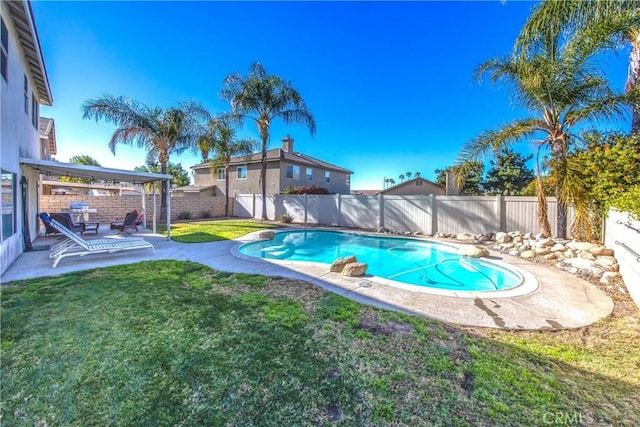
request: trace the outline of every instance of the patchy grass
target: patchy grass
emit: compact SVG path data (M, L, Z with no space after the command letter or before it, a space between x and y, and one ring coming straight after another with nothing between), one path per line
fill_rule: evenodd
M382 425L630 425L640 424L640 332L636 313L609 319L582 330L551 332L466 331L428 320L364 306L296 280L219 272L191 262L153 261L6 284L2 292L1 421L3 425Z
M234 239L251 232L261 230L273 228L278 226L273 224L250 221L232 220L218 220L214 221L205 221L176 223L171 225L171 239L177 242L186 243L200 243ZM166 235L166 227L159 227L160 233Z

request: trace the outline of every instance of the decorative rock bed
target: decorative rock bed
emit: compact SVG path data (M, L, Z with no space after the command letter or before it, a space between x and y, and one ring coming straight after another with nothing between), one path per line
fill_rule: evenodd
M524 235L518 232L499 232L494 235L490 233L479 235L436 233L433 237L440 238L455 239L459 241L491 244L490 249L517 257L550 263L561 269L580 276L598 279L600 283L608 285L615 283L621 279L618 262L614 256L614 250L599 244L572 240L546 238L528 233ZM462 249L461 254L468 256L464 251L476 252L476 246L469 245L471 249Z

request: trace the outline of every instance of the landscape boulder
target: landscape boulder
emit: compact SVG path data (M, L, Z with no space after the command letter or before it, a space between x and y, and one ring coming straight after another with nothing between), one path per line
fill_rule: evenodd
M496 232L495 238L496 242L501 244L503 243L507 243L511 242L513 238L508 234L504 232L498 232L497 234Z
M357 258L354 256L346 256L348 257L339 258L335 260L332 264L330 268L330 272L334 272L338 273L342 272L347 264L353 263L357 263Z
M342 275L346 276L353 277L363 276L366 272L368 265L365 263L356 262L352 262L345 265L342 271Z
M274 231L270 231L266 230L268 231L261 231L258 236L258 238L268 240L273 240L275 237L275 233Z
M473 258L488 257L490 252L485 248L472 245L465 245L460 248L460 255Z

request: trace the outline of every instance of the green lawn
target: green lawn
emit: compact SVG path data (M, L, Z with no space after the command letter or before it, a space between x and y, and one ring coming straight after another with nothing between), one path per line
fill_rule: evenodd
M276 225L251 221L231 220L214 220L207 221L176 223L171 225L171 239L177 242L186 243L200 243L234 239L254 231L278 227ZM158 231L166 235L166 227L160 227Z
M607 319L589 328L574 331L523 333L483 330L467 331L424 319L367 307L296 280L217 272L199 264L174 261L151 261L6 284L2 292L1 425L311 425L428 425L511 426L584 424L637 426L640 422L640 331L637 314Z

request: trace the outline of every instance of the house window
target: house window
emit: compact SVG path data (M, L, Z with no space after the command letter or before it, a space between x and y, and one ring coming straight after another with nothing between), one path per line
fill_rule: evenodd
M247 167L245 166L240 166L238 167L237 168L237 179L242 180L247 178Z
M287 179L299 180L300 178L300 167L298 166L290 165L286 165L285 175Z
M313 180L313 169L311 168L306 168L306 180L310 182Z
M31 93L32 99L32 123L35 128L38 129L39 106L39 104L33 92Z
M26 74L24 76L24 111L28 116L29 110L29 97L28 84L28 80Z
M8 80L8 30L3 20L0 17L0 73L6 82Z
M226 179L225 170L224 168L219 168L217 171L217 179L220 180L224 180Z
M330 183L330 171L325 171L325 181L326 183Z
M347 186L350 186L350 176L348 173L346 176L345 182Z
M2 201L1 210L2 208L1 223L2 230L1 239L3 241L16 233L16 218L15 214L16 210L15 203L16 198L15 195L15 187L16 175L5 170L1 170L1 197Z

